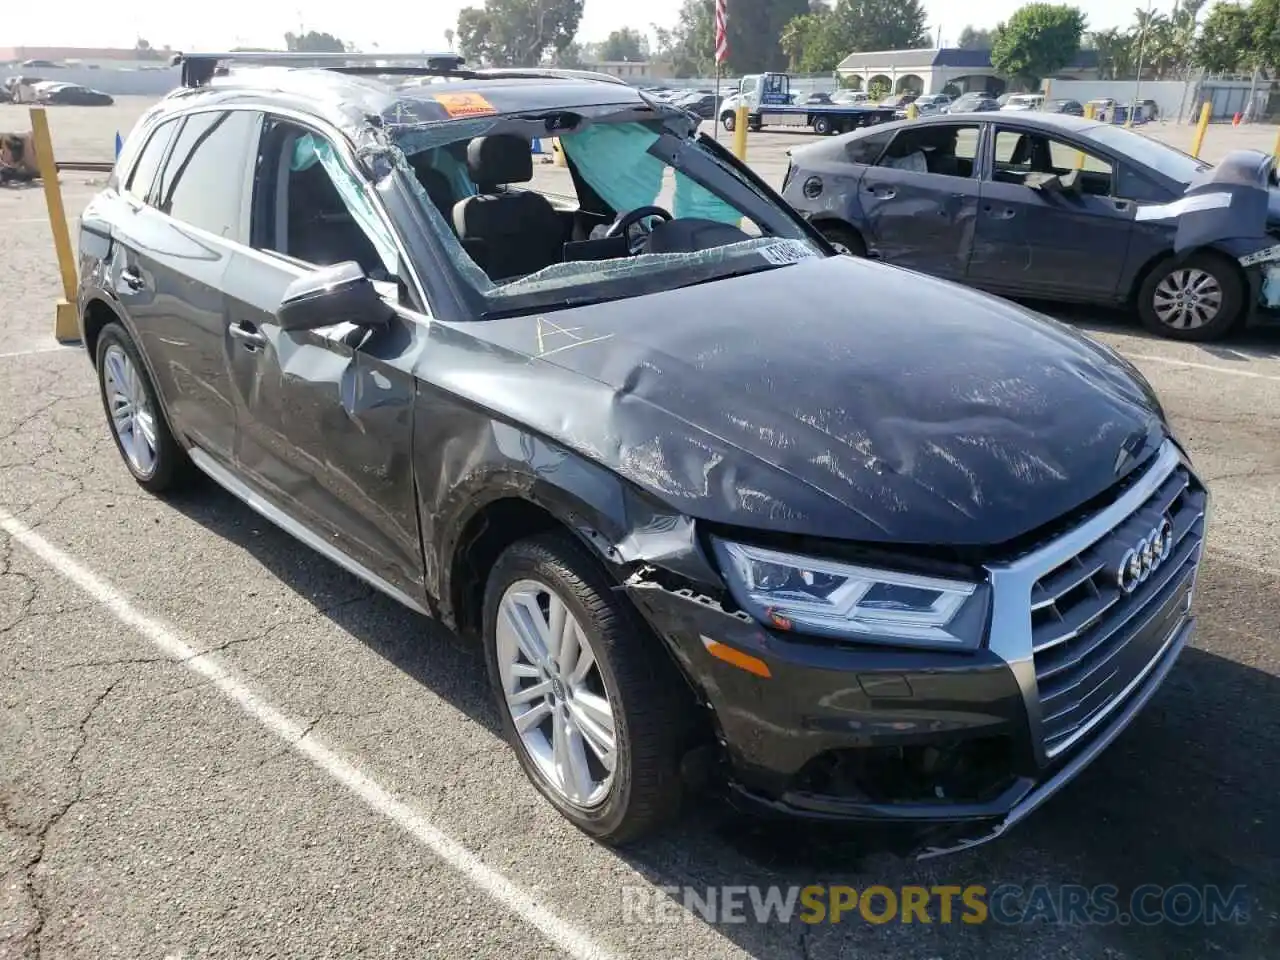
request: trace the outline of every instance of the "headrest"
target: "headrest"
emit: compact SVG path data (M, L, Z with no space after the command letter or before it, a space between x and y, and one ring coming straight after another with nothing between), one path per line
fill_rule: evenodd
M533 168L530 143L522 137L511 134L496 134L472 139L468 144L467 153L468 172L472 181L481 188L499 184L523 183L532 180Z

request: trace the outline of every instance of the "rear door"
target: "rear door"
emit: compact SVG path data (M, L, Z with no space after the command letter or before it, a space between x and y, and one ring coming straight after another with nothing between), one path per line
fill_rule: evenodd
M981 204L968 275L969 282L1004 292L1079 300L1108 300L1118 298L1133 231L1135 203L1118 194L1115 169L1110 160L1069 140L996 123L986 176L982 181ZM1037 189L1029 184L1077 171L1081 188L1073 192Z
M866 227L869 254L899 265L946 278L963 277L970 254L980 188L975 166L982 137L982 123L924 123L902 127L874 166L868 168L861 179L858 196Z
M250 166L247 152L258 116L250 111L212 111L192 113L159 128L144 150L125 199L134 211L117 225L118 248L113 264L113 285L143 347L174 428L214 456L229 463L234 445L235 417L229 390L226 349L226 319L223 286L231 251L245 228L242 208ZM140 178L154 161L153 142L159 150L162 135L172 138L151 188L141 197Z
M336 551L413 597L418 595L423 576L411 454L413 402L416 390L413 368L427 334L427 319L399 302L395 238L336 133L269 116L253 154L258 172L253 188L249 244L235 253L227 289L233 396L239 422L235 455L241 475L255 490L322 540L318 546ZM371 331L346 322L315 330L284 332L274 314L289 284L312 269L355 259L379 283L388 302L398 311L388 327Z

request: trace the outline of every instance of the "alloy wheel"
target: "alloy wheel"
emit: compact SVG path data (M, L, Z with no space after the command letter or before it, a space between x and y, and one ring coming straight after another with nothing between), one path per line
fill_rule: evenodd
M507 708L523 745L541 777L566 802L581 809L592 809L605 801L612 785L617 761L617 735L613 708L589 637L562 599L549 586L534 580L520 580L508 587L499 603L495 634L497 661Z
M103 383L112 427L131 467L138 476L144 479L151 477L156 470L158 446L155 417L144 386L141 374L126 352L118 345L112 343L103 354Z
M1153 310L1160 322L1175 329L1186 330L1198 329L1214 321L1222 310L1224 299L1224 293L1221 284L1213 274L1199 268L1185 268L1171 271L1156 285L1153 296Z

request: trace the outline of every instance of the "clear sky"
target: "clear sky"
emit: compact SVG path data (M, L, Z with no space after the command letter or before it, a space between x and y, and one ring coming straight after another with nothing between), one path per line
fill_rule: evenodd
M457 13L468 0L419 0L415 3L365 4L344 0L307 0L294 3L266 0L218 0L212 3L194 3L181 0L131 0L123 5L82 0L16 0L7 4L0 25L1 45L132 46L139 34L157 47L167 44L176 50L216 50L239 45L280 46L285 32L303 27L333 33L367 51L412 52L445 48L444 31L456 23ZM651 24L673 25L682 0L587 0L578 38L586 42L603 39L611 31L627 25L648 32ZM925 0L934 32L941 26L944 42L955 40L964 25L991 26L1021 6L1023 0ZM1138 0L1076 0L1088 17L1091 30L1130 25ZM1156 0L1155 9L1170 12L1174 0ZM727 0L731 17L734 0Z

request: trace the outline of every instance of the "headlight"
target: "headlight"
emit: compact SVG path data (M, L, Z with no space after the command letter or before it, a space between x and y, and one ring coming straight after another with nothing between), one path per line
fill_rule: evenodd
M804 557L713 538L713 544L735 601L767 626L782 630L800 629L806 632L862 642L941 649L974 649L981 643L986 617L987 591L984 585L862 567L829 560Z

